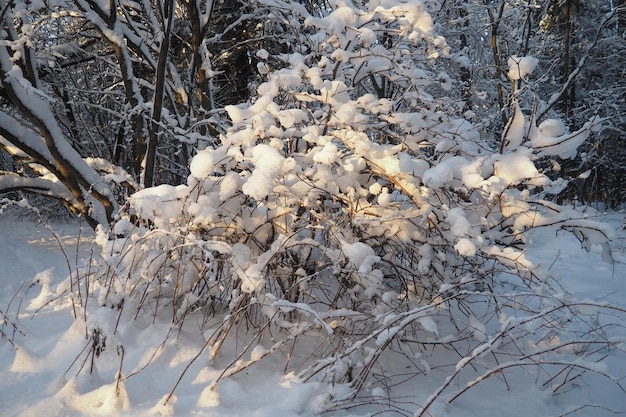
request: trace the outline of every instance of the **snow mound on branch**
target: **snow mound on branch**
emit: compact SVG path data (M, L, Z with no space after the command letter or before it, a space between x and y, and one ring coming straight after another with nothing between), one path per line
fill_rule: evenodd
M276 176L282 171L283 163L286 159L275 149L269 145L262 144L255 146L252 150L252 162L255 164L256 168L248 178L246 182L242 187L242 191L247 195L251 196L257 200L261 200L271 193L273 186L273 182Z
M589 135L602 125L602 121L595 116L576 131L568 133L566 128L560 121L554 120L547 120L540 124L538 128L531 126L529 134L530 144L536 151L540 151L541 154L550 156L557 155L563 159L567 159L575 157L579 146L588 139Z
M535 69L538 63L538 59L532 56L520 57L513 55L508 60L508 64L509 68L508 77L512 80L518 80L524 78L532 73Z
M193 176L199 179L205 178L210 175L213 171L215 163L214 157L211 152L203 151L205 152L199 152L193 159L190 165L190 171Z
M377 256L372 248L366 244L361 242L356 242L351 244L343 241L342 248L343 252L350 262L359 268L359 271L370 270L375 263L380 261L380 257Z
M455 249L459 255L469 257L475 256L477 249L473 242L467 238L462 238L454 245L454 249Z
M544 135L550 137L557 137L566 134L567 130L565 124L561 120L557 119L547 119L541 123L538 127L540 132Z
M132 195L129 199L132 203L136 215L140 217L154 219L156 225L165 227L169 224L170 220L178 218L183 209L183 204L182 200L187 194L187 187L183 185L175 186L163 184L158 186L144 189L139 191Z
M496 176L504 179L508 185L514 185L526 179L532 179L540 176L539 172L530 158L532 151L526 148L520 148L517 152L503 155L499 157L499 161L494 162L495 176Z
M471 230L471 226L462 208L460 207L456 207L449 210L446 216L450 224L450 229L452 234L457 237L460 237L469 235Z
M41 285L41 291L39 295L31 301L27 309L27 310L31 311L35 311L40 308L46 305L54 296L54 294L50 287L54 270L54 267L52 267L35 275L31 286L37 284Z
M516 100L512 109L513 113L506 127L504 135L505 151L511 151L517 149L522 144L525 135L526 121L523 113L519 105Z

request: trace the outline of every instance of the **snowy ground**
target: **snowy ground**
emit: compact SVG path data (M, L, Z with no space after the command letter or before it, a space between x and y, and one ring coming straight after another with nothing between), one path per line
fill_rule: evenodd
M294 378L281 376L281 368L271 363L261 362L240 375L222 382L216 395L203 390L221 370L219 362L208 367L202 356L191 365L177 387L174 400L164 407L159 405L163 395L171 390L188 363L199 351L201 340L190 325L176 337L168 339L155 354L153 346L159 346L165 332L159 324L137 327L120 325L118 340L109 340L92 372L76 372L91 367L91 361L82 351L88 347L83 328L73 320L68 303L52 299L52 294L74 264L90 257L90 233L74 224L54 224L55 237L49 230L31 221L22 221L10 214L0 214L0 327L5 336L0 339L0 415L6 417L67 416L71 417L99 415L136 417L153 415L174 416L252 416L263 417L316 415L317 385L300 383ZM494 379L482 384L447 407L435 406L430 414L442 417L560 416L570 409L571 415L592 417L615 415L595 404L626 414L626 394L602 377L590 375L571 385L577 389L549 398L534 382L537 375L521 370L507 374L508 391L502 380ZM535 233L528 252L529 258L551 269L581 299L603 300L626 307L625 233L619 229L614 245L615 264L603 263L599 253L585 253L575 239L565 234L555 236L554 232ZM432 385L410 379L393 389L397 407L405 402L406 412L381 402L376 405L364 405L334 415L411 415L419 403L424 401L442 381L435 368L431 374ZM606 362L612 374L620 378L626 377L626 353L617 350L608 354ZM103 325L113 325L117 317L114 309L100 313ZM608 219L618 229L623 215L612 215ZM624 327L610 327L609 331L626 338ZM121 361L124 380L115 384ZM121 352L117 345L133 346L132 351ZM601 318L605 323L613 319L609 316ZM151 360L151 366L141 369ZM56 239L62 243L62 252Z

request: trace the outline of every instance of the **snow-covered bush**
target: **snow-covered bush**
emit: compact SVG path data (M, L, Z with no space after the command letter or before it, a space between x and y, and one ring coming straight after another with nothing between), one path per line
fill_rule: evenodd
M180 325L192 315L200 319L212 360L218 356L225 340L238 334L249 340L236 351L222 354L237 360L206 388L213 391L221 378L232 375L271 354L281 352L287 360L286 369L297 369L302 379L318 378L329 383L321 408L351 400L365 389L373 390L372 380L390 377L378 367L381 356L390 354L428 374L429 362L423 353L437 347L457 351L459 361L449 378L423 407L421 416L461 372L473 366L486 378L511 366L542 366L539 356L556 353L595 335L568 333L571 326L584 326L566 292L544 270L525 259L523 247L528 231L542 226L573 231L587 247L605 242L611 233L575 210L541 199L565 185L542 174L533 162L542 155L572 156L594 123L570 134L540 127L517 106L497 148L488 144L445 96L456 82L437 65L448 54L445 40L437 35L422 2L385 1L366 1L364 6L337 1L318 18L292 5L276 9L276 19L290 19L290 25L300 28L301 39L290 53L278 56L257 53L262 79L253 102L225 108L232 125L213 147L201 150L192 161L187 185L164 185L143 190L130 197L130 212L139 222L119 221L110 233L100 230L100 242L107 267L94 271L90 285L102 306L119 308L128 317L146 316ZM524 346L517 342L532 333L551 343ZM584 358L591 351L583 348L574 367L598 370ZM532 67L519 72L520 82L531 75Z

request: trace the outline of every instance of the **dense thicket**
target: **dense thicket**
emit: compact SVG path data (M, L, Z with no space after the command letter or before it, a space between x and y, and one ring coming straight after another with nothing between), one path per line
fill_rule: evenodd
M606 22L574 32L576 2L558 3L490 1L361 1L149 2L77 0L70 2L23 4L1 2L4 42L0 47L3 100L0 116L1 144L23 168L0 176L2 190L26 190L60 199L96 227L100 259L70 277L64 287L96 350L104 336L114 339L119 323L133 322L139 327L162 321L179 330L190 321L205 337L210 362L225 356L231 364L205 388L214 394L221 379L235 375L267 357L284 357L284 371L297 370L300 379L323 381L321 411L371 395L372 381L391 381L399 375L387 375L381 359L390 357L426 376L430 365L421 353L441 348L456 353L457 363L444 369L450 376L415 413L421 417L461 378L489 377L502 371L500 365L535 368L555 392L570 381L566 368L607 374L595 364L616 341L607 340L590 316L606 306L572 300L547 270L526 260L522 247L535 228L572 231L587 250L598 249L609 263L611 231L571 204L568 177L600 161L612 138L620 138L623 98L611 94L623 80L613 74L616 85L582 93L595 65L614 65L600 45L621 42L617 10L606 10ZM116 323L103 323L96 312L116 310ZM220 348L230 340L245 340L226 353ZM527 341L531 336L550 341L549 347ZM609 75L597 75L602 85Z

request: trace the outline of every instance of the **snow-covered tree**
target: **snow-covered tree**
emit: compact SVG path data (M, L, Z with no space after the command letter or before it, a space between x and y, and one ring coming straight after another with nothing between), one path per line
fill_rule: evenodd
M1 33L3 42L0 48L0 76L3 94L0 112L0 142L2 147L28 168L30 175L21 175L9 172L1 172L0 191L25 190L60 200L76 213L82 216L93 226L100 223L107 224L117 211L117 203L113 193L95 167L98 161L84 159L70 144L61 124L55 115L54 103L41 80L40 66L33 48L34 27L30 8L20 2L4 2L0 3L2 11Z
M86 0L50 2L2 2L2 92L0 101L5 119L1 121L3 158L11 154L17 163L4 166L0 184L0 192L19 190L59 199L74 212L86 218L92 226L109 224L127 195L141 188L161 183L180 184L188 174L189 158L198 143L210 143L219 132L216 119L210 119L224 105L245 100L254 64L249 58L251 48L279 41L280 36L273 37L258 25L266 12L262 8L253 14L248 6L238 2L174 2L126 1L102 2Z

